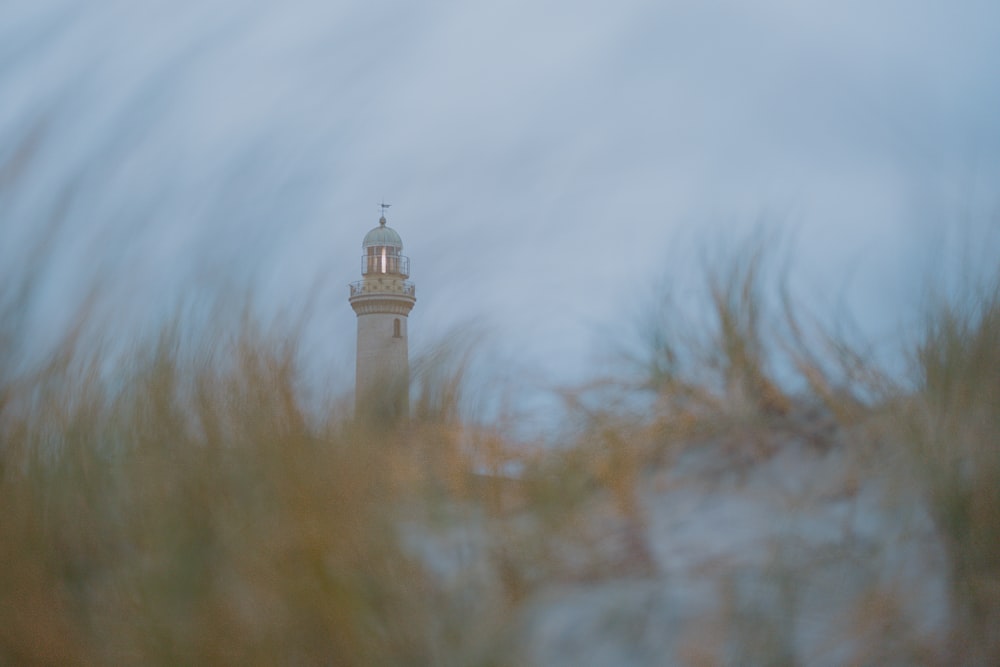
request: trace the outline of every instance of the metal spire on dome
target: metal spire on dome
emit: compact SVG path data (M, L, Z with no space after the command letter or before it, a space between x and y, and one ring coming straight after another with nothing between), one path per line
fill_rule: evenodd
M385 225L386 223L385 213L387 209L391 207L391 204L384 203L384 197L379 205L381 209L381 216L379 221L381 225Z

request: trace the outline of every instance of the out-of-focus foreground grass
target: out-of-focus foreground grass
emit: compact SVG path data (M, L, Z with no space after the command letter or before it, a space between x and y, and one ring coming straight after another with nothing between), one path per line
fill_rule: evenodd
M8 378L0 391L3 446L0 461L0 563L0 662L14 664L420 664L433 662L427 639L434 616L424 613L434 598L420 572L398 549L391 510L408 492L398 452L405 443L402 433L387 430L372 436L360 423L319 423L307 416L296 393L291 347L245 331L227 342L185 358L169 332L109 374L99 371L106 360L67 342L47 367L26 377Z
M906 444L905 456L915 475L915 483L925 494L949 554L954 601L955 651L965 664L994 664L1000 661L1000 280L983 289L971 291L960 301L943 302L930 313L913 361L918 371L919 389L914 395L901 398L901 423L906 426L900 441Z
M796 405L820 404L855 438L846 446L882 448L879 457L926 499L952 564L953 641L947 659L987 665L1000 658L1000 347L1000 294L994 286L964 308L948 303L931 315L912 357L915 384L890 383L861 357L828 337L809 340L792 305L784 310L784 345L765 344L773 329L763 307L760 257L752 254L706 281L714 315L709 331L684 333L653 325L644 358L645 377L639 385L617 384L614 391L653 394L652 408L637 410L629 400L595 409L582 391L566 394L577 410L563 447L523 458L518 480L492 480L474 471L501 470L509 454L501 431L463 425L460 411L462 365L438 359L421 375L412 421L390 425L337 416L317 418L300 399L294 337L270 337L246 319L216 339L183 345L179 321L132 354L113 360L71 334L43 368L15 372L8 356L0 368L0 664L498 664L510 647L510 618L520 602L553 581L655 575L656 565L646 543L637 480L651 467L669 465L669 452L718 433L740 450L734 464L769 455L768 445L796 426ZM459 592L433 575L403 542L402 525L427 525L453 511L471 512L500 537L482 554L496 582ZM602 494L624 525L623 543L612 564L590 540L590 499ZM809 389L792 395L775 376L770 355L780 349ZM0 354L9 355L17 331L9 331Z

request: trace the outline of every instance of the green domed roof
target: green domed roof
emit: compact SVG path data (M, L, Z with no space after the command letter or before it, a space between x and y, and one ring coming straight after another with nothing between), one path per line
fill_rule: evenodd
M385 217L381 217L379 221L380 225L367 233L363 241L362 247L367 248L373 246L394 246L402 250L403 245L399 234L393 229L387 226Z

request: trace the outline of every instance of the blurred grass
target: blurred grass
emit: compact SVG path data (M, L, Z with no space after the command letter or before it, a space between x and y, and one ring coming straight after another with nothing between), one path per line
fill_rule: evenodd
M180 318L128 353L110 354L83 307L78 323L44 364L31 369L15 361L26 342L19 313L30 298L30 286L18 288L0 328L0 664L333 664L344 665L505 664L518 639L511 634L520 606L553 583L658 576L641 495L652 473L670 466L686 448L721 444L738 470L770 457L789 436L829 449L849 430L851 447L869 447L866 423L880 423L879 441L895 442L904 466L865 474L903 475L925 500L948 548L954 605L952 657L965 664L993 664L1000 655L1000 490L1000 289L982 290L965 304L945 303L929 316L911 360L917 384L895 383L869 358L808 321L780 283L766 282L767 243L705 273L708 324L688 327L666 297L648 327L639 382L607 379L563 392L569 421L558 449L526 449L507 439L502 425L475 422L464 403L477 339L458 335L414 364L412 418L388 419L376 412L347 417L340 406L318 416L303 400L295 332L267 333L247 314L193 342ZM429 534L456 530L487 535L467 558L484 565L469 581L449 582L404 536L407 524ZM766 652L791 640L749 632L758 623L752 605L729 619ZM793 391L778 368L793 369L801 389ZM905 632L899 649L932 656L934 650L906 645ZM892 616L892 605L877 603L871 613Z
M958 299L937 303L930 312L913 355L918 391L901 403L899 413L910 469L929 500L931 512L949 550L956 621L955 652L967 664L996 664L1000 659L1000 279L981 288L968 290Z
M4 567L0 576L0 657L13 664L48 662L64 664L428 664L433 649L422 610L431 598L419 569L399 550L390 513L404 491L386 461L405 436L380 430L377 437L361 424L312 423L296 395L293 346L266 341L247 327L231 342L185 360L170 330L105 379L99 377L100 357L82 363L70 343L36 376L5 386L3 463L0 498L6 514L0 528Z

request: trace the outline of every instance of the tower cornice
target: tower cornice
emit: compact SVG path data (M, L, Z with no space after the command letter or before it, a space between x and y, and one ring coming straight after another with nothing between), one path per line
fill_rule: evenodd
M415 297L402 294L376 293L362 293L349 299L350 304L357 315L361 315L381 313L385 314L408 315L416 301Z

